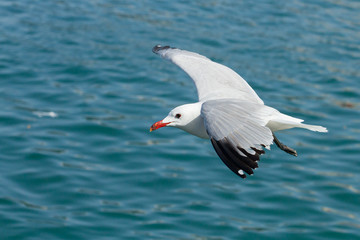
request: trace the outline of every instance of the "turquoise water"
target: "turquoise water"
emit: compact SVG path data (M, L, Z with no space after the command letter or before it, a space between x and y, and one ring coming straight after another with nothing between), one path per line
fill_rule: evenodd
M360 113L360 1L321 0L317 1L219 1L53 1L5 0L0 3L0 178L0 239L218 239L360 239ZM150 125L166 116L169 110L178 105L196 101L196 92L190 79L180 70L152 53L151 48L157 44L169 45L201 53L236 70L247 80L265 102L285 113L328 128L329 133L324 134L298 129L289 130L278 134L279 140L299 151L297 159L274 147L263 156L255 175L242 180L230 171L217 156L210 143L175 129L162 129L149 134Z

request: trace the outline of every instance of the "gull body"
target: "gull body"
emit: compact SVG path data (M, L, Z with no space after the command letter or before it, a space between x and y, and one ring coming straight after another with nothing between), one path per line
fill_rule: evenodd
M253 169L258 167L259 156L265 153L262 147L269 148L274 141L279 148L297 157L295 150L283 144L275 137L274 132L295 127L321 132L327 132L326 128L314 125L302 124L303 120L281 113L277 110L264 104L264 103L246 81L239 75L228 67L214 62L199 54L166 46L157 45L153 48L153 52L174 63L186 72L193 80L197 88L199 101L195 103L185 104L175 108L162 120L155 123L151 126L150 131L163 127L175 127L201 138L210 139L215 150L223 162L236 174L243 178L247 177L244 173L253 174Z

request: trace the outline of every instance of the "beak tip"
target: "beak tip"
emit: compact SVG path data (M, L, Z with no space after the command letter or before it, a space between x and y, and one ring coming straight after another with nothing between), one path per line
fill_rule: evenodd
M165 123L164 124L162 119L161 121L159 121L155 123L150 127L149 131L151 132L163 127L167 126L169 123L171 123L171 122Z
M149 131L151 132L157 129L155 125L154 127L154 123L150 128Z

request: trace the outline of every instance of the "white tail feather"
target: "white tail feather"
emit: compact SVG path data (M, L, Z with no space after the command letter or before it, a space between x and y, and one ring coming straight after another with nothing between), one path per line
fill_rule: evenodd
M324 127L315 125L303 124L303 120L298 118L295 118L285 114L283 114L277 111L273 116L273 118L265 125L270 128L272 132L288 129L295 128L295 127L300 128L308 129L308 130L320 132L327 132L327 129Z
M276 132L276 131L294 128L302 128L307 129L312 131L323 132L327 132L327 130L325 127L314 125L305 124L297 122L292 122L280 120L270 120L266 126L270 128L272 132Z
M312 131L321 132L328 132L328 130L324 127L316 125L300 124L293 127L296 127L308 129Z

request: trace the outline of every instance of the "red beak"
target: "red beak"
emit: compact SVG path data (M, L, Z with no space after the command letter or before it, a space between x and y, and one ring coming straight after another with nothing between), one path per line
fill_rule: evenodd
M151 132L160 128L164 127L172 122L164 123L163 120L162 120L160 121L159 121L153 124L150 128L150 132Z

